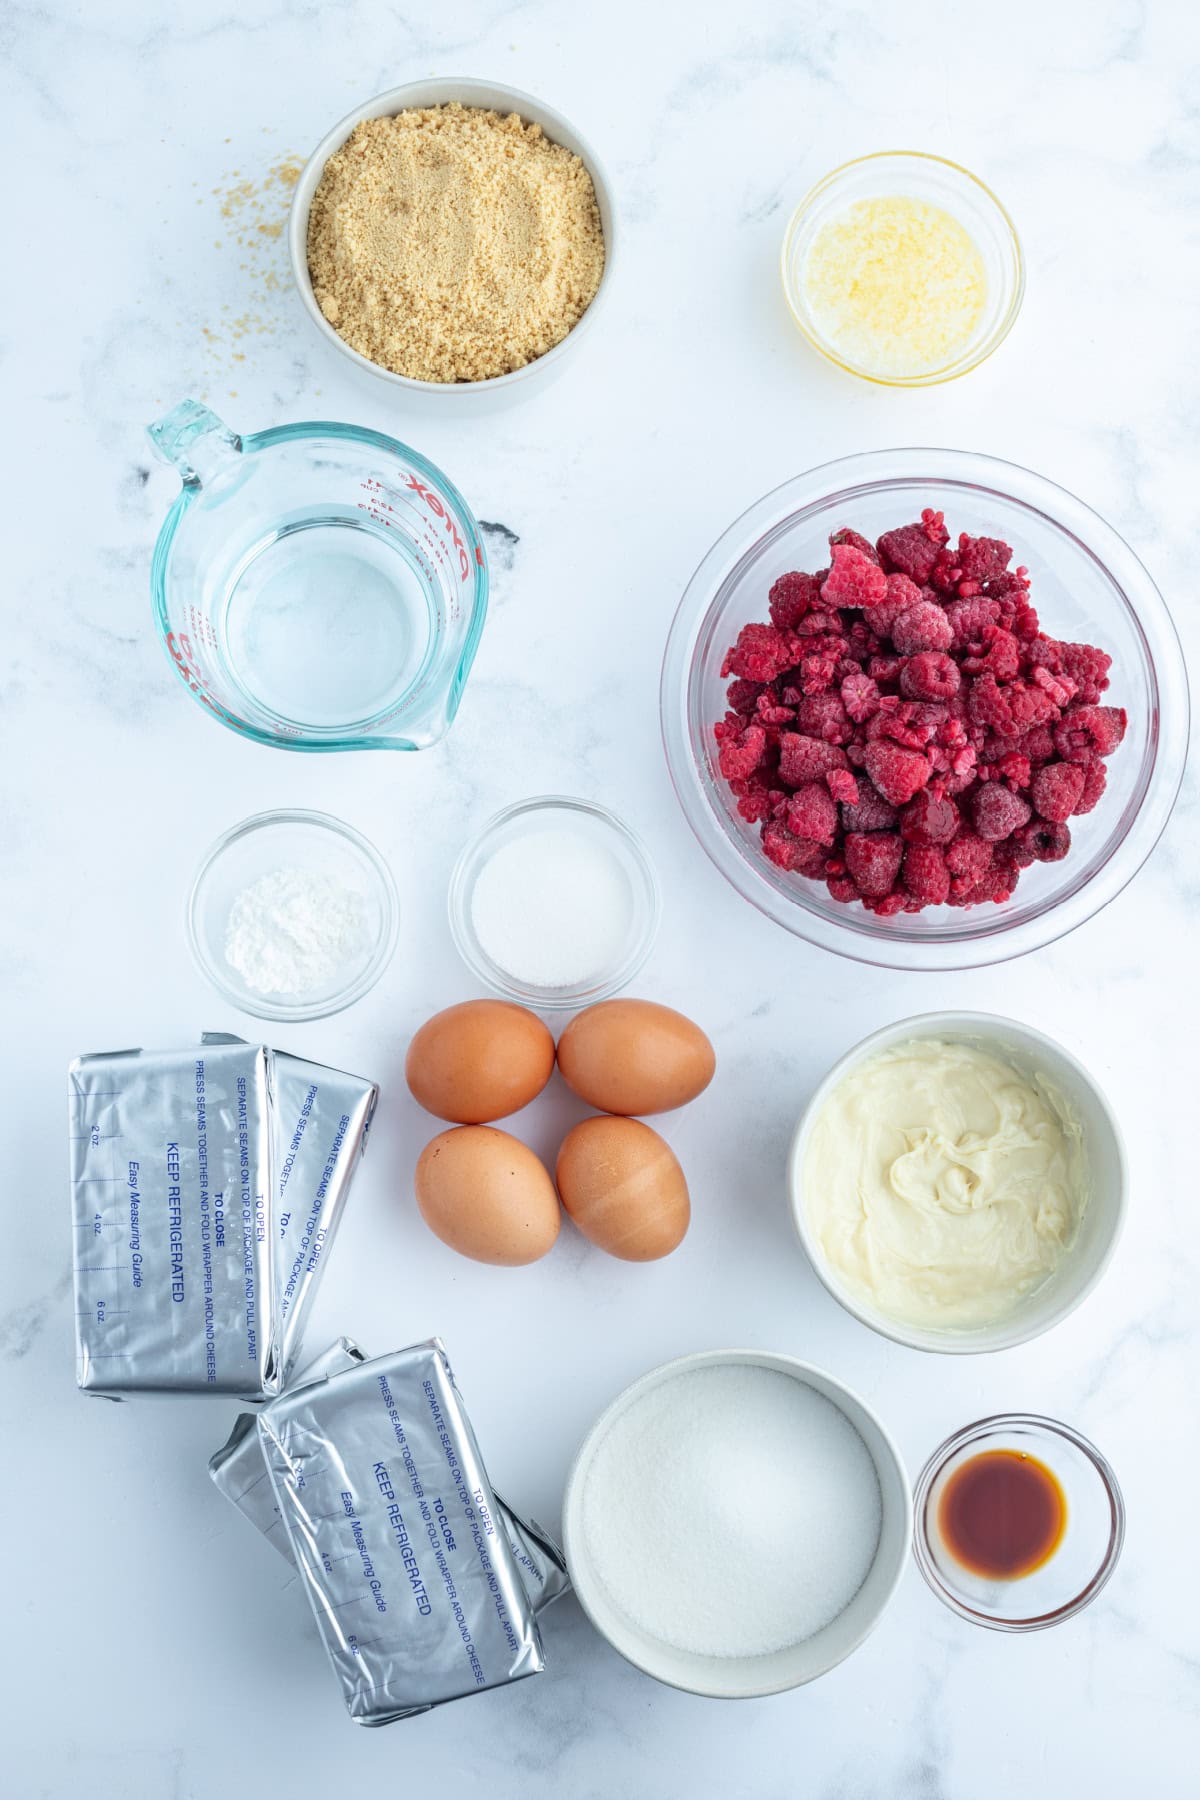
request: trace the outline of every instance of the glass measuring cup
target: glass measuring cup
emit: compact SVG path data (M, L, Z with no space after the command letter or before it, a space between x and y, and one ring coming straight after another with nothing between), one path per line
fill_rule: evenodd
M294 750L421 749L438 741L454 719L482 631L489 585L486 558L478 525L460 494L439 470L410 448L380 433L339 423L307 422L239 437L206 407L187 400L148 429L156 450L178 469L184 485L158 536L151 570L156 625L174 667L197 701L228 727L256 741Z

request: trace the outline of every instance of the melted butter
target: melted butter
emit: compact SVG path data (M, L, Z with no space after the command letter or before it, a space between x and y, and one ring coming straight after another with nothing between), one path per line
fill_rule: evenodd
M816 329L843 360L877 375L910 378L945 369L965 354L983 319L987 298L987 277L981 253L967 229L947 211L929 203L900 195L859 201L827 221L816 233L804 263L802 281L806 303Z
M827 1099L814 1123L803 1170L807 1220L832 1269L854 1294L898 1321L925 1327L971 1327L1003 1320L1050 1277L1077 1237L1087 1202L1087 1166L1081 1126L1063 1097L1041 1073L1026 1073L971 1044L919 1039L880 1052L849 1072Z

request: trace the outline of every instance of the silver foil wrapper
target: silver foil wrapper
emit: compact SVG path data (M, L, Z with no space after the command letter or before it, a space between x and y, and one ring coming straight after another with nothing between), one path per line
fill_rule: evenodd
M285 1377L295 1362L321 1264L332 1245L358 1161L362 1156L378 1096L378 1086L361 1078L277 1051L272 1059L275 1112L277 1231L277 1287Z
M241 1043L217 1043L177 1052L126 1051L78 1058L69 1070L78 1384L91 1391L192 1390L260 1396L276 1390L280 1369L280 1345L273 1263L268 1051Z
M283 1518L278 1505L257 1429L257 1415L240 1414L226 1443L209 1459L210 1477L221 1492L290 1564L294 1561ZM535 1612L539 1613L571 1587L561 1549L537 1523L522 1518L496 1494L496 1516L514 1556L519 1573ZM329 1377L368 1360L353 1341L343 1337L305 1367L295 1380L298 1388Z
M260 1399L277 1391L300 1346L305 1321L367 1134L379 1090L369 1081L223 1034L209 1033L195 1049L173 1052L123 1051L79 1058L70 1067L70 1098L78 1383L85 1390L117 1396L136 1391L207 1391Z
M269 1402L257 1418L257 1429L293 1555L352 1720L378 1726L541 1671L544 1663L532 1604L498 1517L497 1503L441 1342L432 1340L293 1390Z

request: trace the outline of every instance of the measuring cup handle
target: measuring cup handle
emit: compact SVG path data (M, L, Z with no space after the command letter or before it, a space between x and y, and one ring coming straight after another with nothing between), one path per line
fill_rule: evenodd
M233 456L242 453L242 441L215 413L199 402L187 399L146 429L158 454L177 469L185 486L200 486Z

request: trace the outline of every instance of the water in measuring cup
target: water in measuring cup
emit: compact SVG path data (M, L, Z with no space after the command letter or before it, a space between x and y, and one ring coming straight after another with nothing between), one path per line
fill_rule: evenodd
M217 609L221 655L235 682L256 706L291 725L326 731L360 726L395 707L415 681L430 643L434 615L428 589L402 536L365 520L361 512L326 506L320 513L288 521L244 554L227 582L224 606Z

